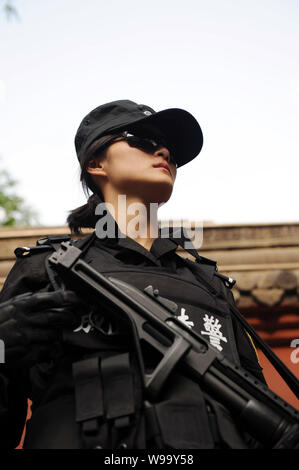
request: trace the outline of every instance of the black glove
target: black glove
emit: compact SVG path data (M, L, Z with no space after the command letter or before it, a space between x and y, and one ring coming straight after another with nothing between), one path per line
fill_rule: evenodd
M76 328L80 323L80 308L82 308L82 303L73 291L60 291L37 293L28 293L14 297L8 301L0 304L0 339L3 340L5 349L5 363L7 367L25 365L31 365L41 360L45 360L47 356L51 357L51 347L62 339L62 333L63 329Z

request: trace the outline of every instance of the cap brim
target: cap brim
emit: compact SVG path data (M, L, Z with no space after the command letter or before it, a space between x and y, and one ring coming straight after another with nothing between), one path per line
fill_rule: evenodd
M173 108L169 109L163 110L117 128L120 130L136 131L147 133L147 131L155 132L155 130L163 134L171 146L174 150L174 157L178 167L182 166L194 159L201 151L203 144L203 134L200 126L194 117L187 111L177 108Z

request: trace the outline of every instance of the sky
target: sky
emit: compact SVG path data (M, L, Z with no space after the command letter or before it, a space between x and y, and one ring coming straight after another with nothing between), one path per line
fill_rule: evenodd
M18 182L17 191L38 214L40 225L64 225L69 210L84 204L86 200L79 181L79 168L74 147L74 136L81 121L88 112L101 104L120 99L128 99L151 107L158 111L169 108L181 108L190 112L200 123L204 136L203 149L197 158L179 170L172 197L159 211L159 219L210 221L218 224L299 222L298 204L299 146L299 0L160 0L142 1L138 0L13 0L20 19L8 21L0 12L0 168L6 168Z

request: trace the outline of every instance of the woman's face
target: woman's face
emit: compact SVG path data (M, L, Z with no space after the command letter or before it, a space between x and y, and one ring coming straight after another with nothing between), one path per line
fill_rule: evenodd
M117 140L106 149L104 157L100 159L88 168L88 172L94 176L94 181L101 188L104 195L109 191L113 191L117 194L124 194L128 197L141 199L145 202L165 203L170 198L176 176L176 167L174 163L170 161L170 155L169 150L165 147L161 147L152 154L138 148L131 146L124 140Z

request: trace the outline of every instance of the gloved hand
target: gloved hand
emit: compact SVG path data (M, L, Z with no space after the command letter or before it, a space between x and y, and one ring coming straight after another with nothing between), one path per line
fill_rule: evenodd
M0 305L0 339L3 340L5 348L5 363L7 367L14 366L19 366L24 364L31 365L38 361L45 360L54 344L62 338L62 330L68 328L76 328L80 323L80 308L82 308L82 303L75 293L71 291L58 290L53 292L33 293L29 292L15 297L1 304Z

